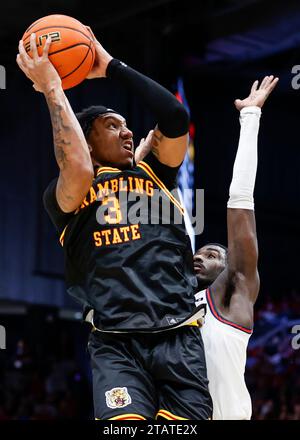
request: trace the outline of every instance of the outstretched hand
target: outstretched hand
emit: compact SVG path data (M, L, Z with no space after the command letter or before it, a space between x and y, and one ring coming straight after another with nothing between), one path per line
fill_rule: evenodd
M152 137L154 130L150 130L146 138L142 138L138 147L136 148L135 153L135 161L137 165L141 160L143 160L145 156L149 153L151 149L151 145Z
M90 33L94 44L95 50L95 59L94 64L91 70L86 78L89 79L106 77L106 72L107 66L112 59L113 58L103 47L96 38L92 30L89 26L85 26Z
M30 37L30 47L32 55L32 58L26 53L23 41L20 39L19 46L19 52L16 59L18 66L33 83L34 89L39 92L46 93L53 88L57 88L61 86L61 79L53 65L48 58L49 49L51 44L51 37L48 37L43 49L42 55L39 56L36 43L36 37L33 32Z
M253 84L250 93L248 97L242 100L236 99L234 103L238 111L242 110L242 108L250 106L256 106L261 108L279 80L279 78L275 78L272 74L271 76L266 76L262 81L258 89L257 87L259 82L257 79Z

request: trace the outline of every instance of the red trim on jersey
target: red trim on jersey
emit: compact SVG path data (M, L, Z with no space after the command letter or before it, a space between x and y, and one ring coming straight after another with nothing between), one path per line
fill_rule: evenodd
M211 311L214 317L221 322L235 328L244 332L248 334L252 334L252 329L247 328L237 324L222 317L217 310L214 304L214 302L210 291L208 287L206 290L207 301L209 305Z

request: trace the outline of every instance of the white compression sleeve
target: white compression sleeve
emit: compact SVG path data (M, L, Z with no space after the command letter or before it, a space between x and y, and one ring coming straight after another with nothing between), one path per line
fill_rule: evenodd
M257 142L261 112L261 108L254 106L249 106L242 109L240 113L240 122L241 126L239 143L234 165L232 179L229 192L229 199L227 205L228 208L236 208L254 210L254 200L253 195L255 183L257 167Z

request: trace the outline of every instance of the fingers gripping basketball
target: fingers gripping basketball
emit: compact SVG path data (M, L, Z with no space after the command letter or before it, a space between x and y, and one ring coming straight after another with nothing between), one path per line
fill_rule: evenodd
M33 23L25 32L22 38L26 52L32 57L30 45L30 34L36 33L36 42L38 53L41 57L48 35L51 39L51 44L48 56L52 64L53 64L62 80L62 85L64 89L72 88L84 80L89 73L94 63L95 57L95 50L93 41L90 33L86 27L77 20L71 17L63 15L50 15L42 18Z

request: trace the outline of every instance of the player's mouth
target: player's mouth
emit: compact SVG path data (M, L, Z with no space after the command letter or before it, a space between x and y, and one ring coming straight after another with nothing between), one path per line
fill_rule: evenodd
M133 147L133 142L131 141L127 141L123 143L122 146L124 148L127 150L132 151Z
M194 271L197 273L201 273L205 271L205 266L203 264L199 263L194 263Z
M133 142L131 141L127 141L123 143L122 146L124 149L130 153L131 153L131 154L133 158L134 153L133 152Z

